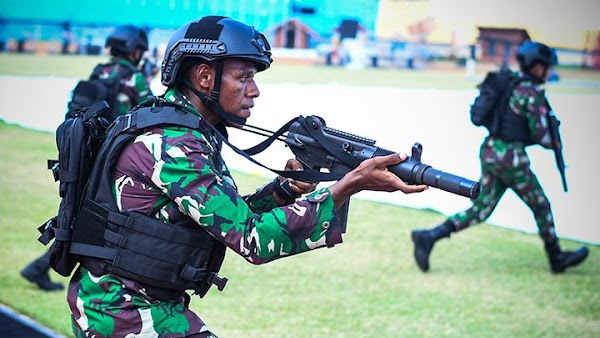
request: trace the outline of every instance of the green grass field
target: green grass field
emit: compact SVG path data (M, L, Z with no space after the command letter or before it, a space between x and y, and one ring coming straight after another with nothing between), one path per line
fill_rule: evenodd
M204 299L193 298L191 306L221 337L583 337L598 337L600 330L600 248L593 245L587 262L561 275L550 274L539 237L484 224L465 231L437 244L432 256L432 269L427 275L420 272L413 261L410 230L431 226L443 220L443 215L433 212L353 199L348 230L342 245L280 260L263 266L253 266L230 252L227 256L221 274L231 279L223 293L212 289ZM0 199L0 241L0 302L66 336L71 336L69 315L64 292L44 293L19 277L19 270L46 250L37 240L36 227L56 213L59 200L56 187L46 166L46 159L56 156L54 135L0 123ZM21 59L11 55L0 55L0 74L67 76L84 76L99 59L52 57L28 57ZM368 70L346 75L341 69L283 65L271 75L264 73L265 81L283 81L294 74L304 79L323 79L335 75L346 84L372 78L372 74L380 74L380 81L395 81L394 77L381 70ZM452 76L461 77L458 73L441 71L424 75L417 83L437 82L452 85ZM234 173L242 192L249 192L265 181L260 177ZM576 248L580 244L563 239L562 246L566 249ZM69 280L53 273L51 278L66 284ZM582 72L583 76L597 76L592 73ZM50 70L63 67L57 74ZM24 68L14 72L16 64ZM405 72L390 71L394 76Z

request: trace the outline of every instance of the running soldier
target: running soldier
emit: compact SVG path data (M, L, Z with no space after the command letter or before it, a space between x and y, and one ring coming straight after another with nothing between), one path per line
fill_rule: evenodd
M531 169L526 147L536 144L549 149L553 149L548 120L550 108L542 86L546 81L557 61L556 51L541 43L528 41L519 46L516 57L520 67L520 80L508 98L508 102L500 102L505 108L501 110L498 130L490 133L484 140L480 148L481 174L481 193L470 208L449 217L441 224L431 229L423 230L414 230L411 235L414 246L414 256L417 264L424 273L430 269L429 259L432 248L437 240L450 236L451 233L460 231L485 221L491 214L507 189L511 187L532 211L553 273L562 273L568 268L579 264L585 260L588 254L588 247L582 247L575 251L562 251L555 230L555 226L550 204L536 176Z

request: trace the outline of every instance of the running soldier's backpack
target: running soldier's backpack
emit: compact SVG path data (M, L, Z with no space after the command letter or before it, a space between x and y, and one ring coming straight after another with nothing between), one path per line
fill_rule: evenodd
M79 208L82 195L94 162L95 158L104 138L106 130L110 123L107 117L111 110L106 101L100 101L87 108L69 110L65 119L58 127L56 133L56 141L58 152L58 160L48 160L48 169L52 170L55 181L59 181L59 194L61 198L58 214L37 229L43 234L37 239L46 246L53 238L55 239L50 248L50 266L61 275L68 277L78 262L70 254L70 245L72 225L73 220Z
M79 81L73 90L71 99L68 105L69 112L76 109L83 109L91 106L98 101L105 100L111 108L110 113L106 116L110 122L115 119L120 113L117 98L121 85L121 80L126 77L130 76L134 73L138 71L135 67L128 65L119 65L119 73L114 77L104 78L100 76L104 68L111 64L99 64L94 69L88 80L83 80Z
M489 72L481 83L477 87L479 90L479 94L475 99L470 108L470 117L473 124L486 127L492 135L497 134L501 124L502 114L507 106L509 95L511 95L512 89L517 85L520 80L519 75L507 68L502 68L501 70Z

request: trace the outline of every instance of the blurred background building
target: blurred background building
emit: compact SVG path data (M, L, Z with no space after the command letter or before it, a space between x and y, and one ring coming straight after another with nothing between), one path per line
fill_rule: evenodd
M330 0L108 0L101 1L82 0L21 0L14 3L0 1L0 50L7 52L69 54L104 54L104 40L115 25L134 24L147 29L155 58L159 59L172 32L184 23L205 15L219 15L228 16L252 25L264 32L275 48L281 49L275 56L304 58L334 65L345 65L359 62L360 66L423 67L427 62L443 59L463 64L469 59L492 63L515 62L512 58L518 45L526 39L540 40L557 48L561 64L600 69L600 0L562 0L551 2L540 0L523 1L515 0L496 1L492 0Z

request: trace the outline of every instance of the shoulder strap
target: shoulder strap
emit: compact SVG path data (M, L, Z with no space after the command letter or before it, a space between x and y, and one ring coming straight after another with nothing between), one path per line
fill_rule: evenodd
M140 130L143 130L150 127L157 127L163 125L172 125L190 128L191 129L199 129L201 118L192 114L185 113L173 106L152 107L144 106L137 106L137 108L133 110L128 114L122 116L115 120L116 125L115 128L117 133L136 133Z
M99 76L102 71L108 64L100 64L96 65L91 74L89 78L89 80L92 80L99 79Z
M119 64L117 65L124 69L122 69L117 75L116 78L117 79L119 84L120 80L124 78L132 75L136 73L136 72L140 72L140 70L130 64Z
M509 78L507 83L505 87L504 87L500 97L504 105L508 104L508 100L512 94L512 92L517 85L524 80L523 77L516 75L509 75Z
M498 103L496 107L493 112L495 115L495 119L494 126L490 129L490 133L496 136L502 132L503 125L505 116L508 112L509 108L509 101L511 96L514 89L520 82L524 80L522 76L517 75L513 74L503 74L502 76L509 76L507 83L500 94Z
M120 115L120 109L117 100L117 96L121 89L121 80L128 77L132 76L135 72L140 71L131 64L113 63L111 64L105 64L102 66L114 65L112 66L117 67L117 73L114 77L105 80L108 87L108 97L106 98L108 102L111 107L112 113L112 119L116 118L116 116ZM135 97L129 97L133 105L135 101Z
M134 73L140 70L130 64L110 63L101 63L96 66L92 72L90 76L90 80L97 79L99 78L99 75L105 67L112 66L116 66L123 69L123 71L120 71L115 78L121 79Z

